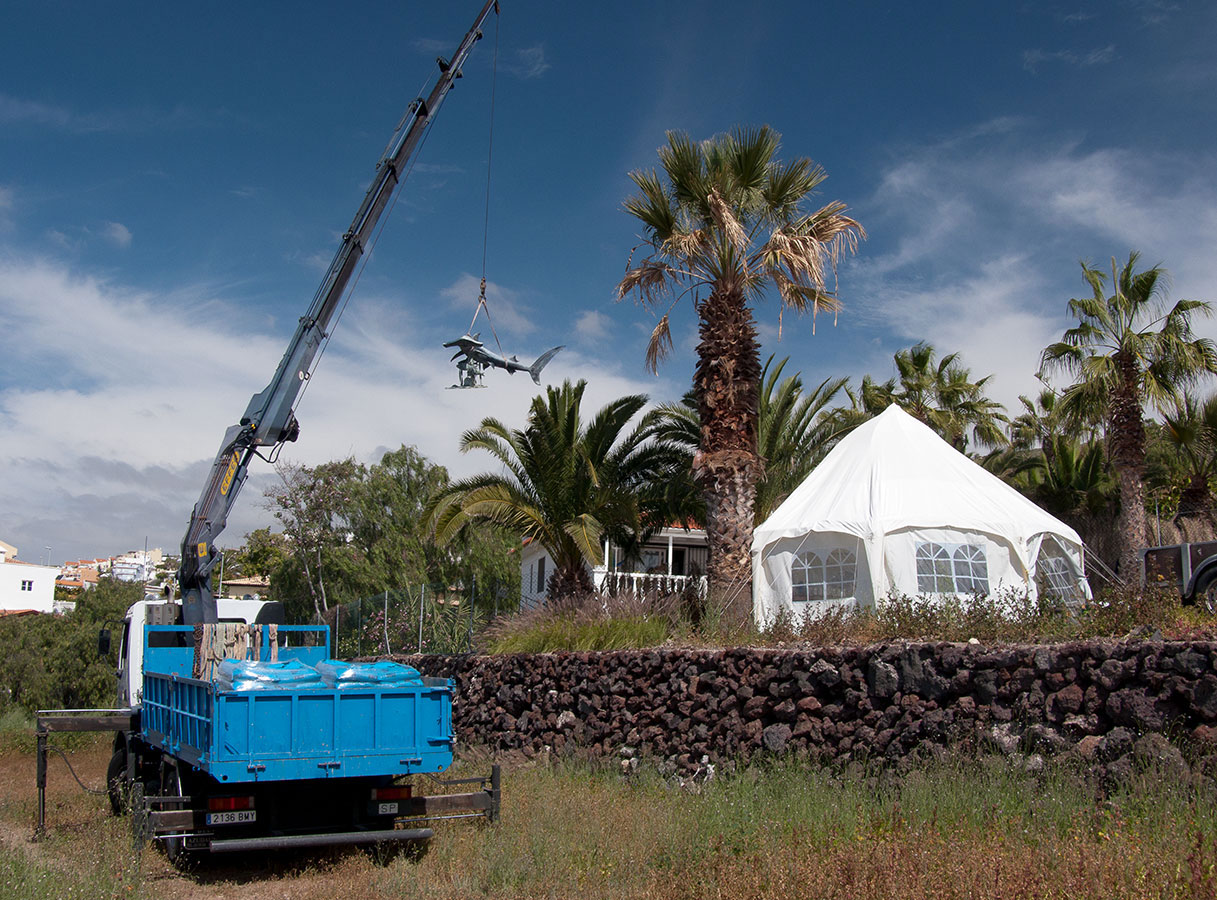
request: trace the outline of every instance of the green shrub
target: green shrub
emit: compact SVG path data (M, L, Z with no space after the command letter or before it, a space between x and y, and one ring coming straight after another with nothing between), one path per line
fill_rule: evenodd
M142 598L142 585L102 579L96 588L83 592L76 597L77 609L61 616L45 614L0 618L0 710L17 707L31 713L41 709L110 707L115 699L114 657L99 658L97 652L97 634L105 623L120 621L130 604Z
M656 646L688 633L689 627L683 613L684 605L680 594L650 598L628 595L612 597L594 594L496 620L481 635L480 647L490 653L551 652L564 650L601 651L642 648Z

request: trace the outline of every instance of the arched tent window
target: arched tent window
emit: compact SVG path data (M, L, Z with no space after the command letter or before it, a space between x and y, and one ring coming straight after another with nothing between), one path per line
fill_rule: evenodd
M855 552L842 548L836 548L826 552L807 550L796 555L792 564L792 600L797 603L816 601L851 599L855 596L857 563Z
M927 594L951 593L958 594L987 594L989 590L987 560L984 546L979 544L954 544L931 542L918 542L915 551L918 593Z
M1074 562L1054 539L1046 538L1041 544L1035 563L1035 572L1039 587L1047 596L1063 600L1073 600L1084 599L1085 594L1080 582L1080 574L1076 569Z

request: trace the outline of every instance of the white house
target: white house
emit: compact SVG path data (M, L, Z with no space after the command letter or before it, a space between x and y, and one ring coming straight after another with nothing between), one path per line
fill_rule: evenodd
M706 537L703 529L676 525L663 528L644 544L636 558L627 558L619 547L607 542L602 549L605 565L588 566L595 587L602 591L610 582L620 590L623 584L636 591L658 586L680 588L690 579L697 579L703 590L706 565ZM547 581L554 571L553 560L542 546L534 541L526 541L521 550L521 606L530 609L547 599Z
M0 614L25 611L52 612L54 608L54 587L59 571L56 567L27 563L17 559L17 548L0 541Z

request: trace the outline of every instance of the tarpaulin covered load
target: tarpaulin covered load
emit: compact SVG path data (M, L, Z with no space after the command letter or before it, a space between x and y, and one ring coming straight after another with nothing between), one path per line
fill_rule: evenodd
M421 674L415 669L406 665L389 661L365 662L352 662L330 659L317 663L316 670L327 686L335 687L378 686L419 686L423 684Z
M298 660L291 660L283 662L264 662L230 659L225 659L218 666L215 679L217 689L238 691L255 690L262 688L323 686L324 680L317 670Z

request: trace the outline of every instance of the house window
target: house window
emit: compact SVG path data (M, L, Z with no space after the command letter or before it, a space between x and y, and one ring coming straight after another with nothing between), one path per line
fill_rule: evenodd
M34 583L32 580L21 580L21 591L32 592Z
M667 555L665 550L655 549L644 549L641 553L641 558L642 572L648 574L659 574L666 573L667 569Z
M537 563L537 573L536 592L540 594L545 592L545 580L546 558L542 556Z
M919 593L928 594L945 593L968 594L988 594L987 561L983 545L923 542L916 545L917 588Z
M856 583L856 556L852 551L838 548L830 551L825 555L812 551L807 551L796 556L792 566L792 601L799 602L851 599L854 595Z

